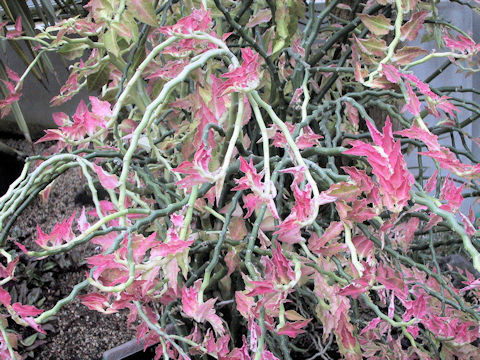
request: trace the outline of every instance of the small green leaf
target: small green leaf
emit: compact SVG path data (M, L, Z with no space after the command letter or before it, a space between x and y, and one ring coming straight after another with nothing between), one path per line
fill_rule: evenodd
M21 340L21 344L25 346L26 347L33 345L33 343L37 340L38 334L39 333L36 333L32 335L23 340Z
M105 47L109 53L110 53L116 57L120 56L120 48L117 42L117 35L114 29L109 29L104 35L103 39Z
M41 289L37 287L35 288L29 292L28 293L26 297L27 299L27 303L30 305L32 305L38 301L40 297L41 293Z
M98 71L93 74L87 76L87 85L88 91L92 91L100 89L102 85L108 82L110 72L109 63L105 63L100 66L100 67Z
M52 261L50 261L46 263L42 266L42 270L45 271L47 271L53 269L55 266L56 268L56 263Z
M124 39L127 43L136 42L138 41L139 34L137 22L136 22L131 14L125 13L122 17L120 21L113 21L110 23L111 27L115 30L118 36Z
M271 20L272 16L271 10L267 8L268 9L262 9L260 10L255 14L250 17L249 21L246 25L247 28L251 28L260 24L269 22Z
M157 26L158 24L156 17L154 8L151 0L127 0L127 7L138 20L149 25L153 26Z
M374 16L362 14L358 14L358 16L361 20L364 25L375 35L380 36L388 34L394 28L391 24L389 19L388 19L383 15L378 15Z
M289 45L291 39L297 30L299 19L303 17L305 13L305 7L303 2L290 0L277 0L276 3L275 19L276 31L276 36L272 53L274 55Z
M367 39L358 39L354 34L353 37L356 42L359 46L360 51L361 51L368 55L383 56L387 48L386 42L373 36Z
M88 48L88 44L78 43L68 43L64 45L58 50L58 53L70 60L75 60L73 59L80 58L83 54L84 50Z
M45 303L46 299L47 298L43 297L41 299L37 301L35 305L37 308L41 308L44 303Z

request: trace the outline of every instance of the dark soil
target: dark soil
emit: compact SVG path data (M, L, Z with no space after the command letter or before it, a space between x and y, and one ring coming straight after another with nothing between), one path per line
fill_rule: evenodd
M126 312L108 315L90 310L77 300L62 308L54 319L43 325L48 333L44 340L39 339L27 347L20 346L18 351L26 358L32 358L40 360L57 359L100 360L104 351L119 345L134 338L135 332L133 328L126 329ZM16 273L16 279L5 286L14 293L14 300L36 304L43 303L41 309L50 309L59 300L68 295L76 284L84 280L87 269L84 258L95 254L95 248L91 243L72 250L70 254L58 255L53 258L33 261L22 254ZM79 215L84 205L88 211L93 206L86 203L82 188L83 180L76 169L72 169L58 178L46 204L42 203L38 197L30 204L17 220L11 230L11 235L29 249L35 249L36 227L38 223L44 232L50 232L55 224L71 216L74 211ZM2 141L28 155L40 154L47 148L43 144L35 145L34 150L25 140L2 139ZM12 322L10 326L20 333L24 339L35 333L32 329L21 328ZM13 167L8 166L7 171L13 172ZM16 246L10 243L9 248L16 248ZM17 248L17 253L22 253Z

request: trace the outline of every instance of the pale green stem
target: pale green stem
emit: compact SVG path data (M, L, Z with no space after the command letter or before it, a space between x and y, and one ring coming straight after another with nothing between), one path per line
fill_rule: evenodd
M118 8L117 12L115 16L115 21L120 21L122 15L125 10L126 6L126 0L120 0L120 3L116 6L118 6Z
M406 327L411 326L419 322L419 320L415 318L414 318L407 322L400 321L396 321L392 319L386 315L380 310L378 306L371 301L366 294L363 294L362 298L370 308L374 311L377 316L383 320L388 322L392 327Z
M0 330L5 343L7 345L8 351L11 357L11 359L16 359L15 353L13 348L9 341L7 332L4 326L3 325L2 321L0 321Z
M403 21L403 11L402 0L395 0L397 10L397 14L395 22L395 34L394 38L390 43L388 47L386 57L381 60L376 70L370 74L368 82L372 82L374 78L382 69L382 64L386 64L391 60L395 53L396 48L401 40L401 29Z
M18 178L10 185L7 191L0 199L0 206L3 206L4 200L9 199L13 191L26 177L31 164L31 162L27 162L24 166L22 172Z
M102 212L98 197L97 191L94 185L93 180L87 169L87 166L89 166L91 170L94 170L93 166L94 165L83 159L82 160L78 159L78 162L82 170L83 175L84 175L87 180L88 185L92 195L92 199L99 218L103 218L103 212ZM104 230L106 227L106 225L103 225Z
M31 62L20 78L15 87L15 92L17 92L21 86L24 80L29 73L33 68L37 62L38 62L41 57L42 54L50 50L43 49L45 50L40 51L38 54Z
M12 255L10 255L4 248L0 249L0 253L6 258L7 262L7 264L11 262L12 260ZM0 286L2 286L7 283L11 280L13 279L16 268L16 266L13 270L12 275L5 278L0 281Z
M452 57L459 59L465 59L469 57L469 56L452 52L444 52L442 53L432 53L418 60L412 62L406 65L403 69L406 70L410 69L412 67L426 62L433 58Z
M345 237L345 243L350 251L352 263L359 274L360 278L363 274L364 269L363 265L359 262L358 257L357 251L354 244L353 245L352 238L351 229L349 225L348 225L344 222L342 222L344 227Z
M218 359L217 355L213 353L208 352L206 348L192 341L181 336L175 335L170 335L165 332L157 325L152 323L143 310L139 301L133 301L137 308L139 314L142 319L147 325L150 329L154 331L162 338L166 340L178 351L180 355L184 357L186 360L187 356L181 347L172 340L176 340L181 341L189 345L196 347L203 352L216 359Z
M150 206L144 201L135 193L129 190L126 190L126 192L130 199L138 205L145 209L150 209Z
M480 254L477 250L472 243L470 238L465 231L465 230L457 221L455 215L445 210L439 208L435 203L434 198L426 194L420 193L413 193L412 191L411 195L413 200L419 204L427 206L433 213L442 217L453 231L455 231L462 239L465 250L469 253L472 258L474 268L478 271L480 271Z
M268 198L270 197L270 167L269 144L269 139L264 121L257 103L250 93L247 93L248 98L252 107L258 124L261 132L262 138L263 151L264 159L265 181L265 197Z
M285 310L284 303L280 303L279 312L279 322L276 328L277 332L278 331L284 326L286 322L285 315Z
M192 220L194 208L195 201L197 200L198 194L198 185L196 185L192 187L192 188L189 200L187 206L188 207L185 216L182 229L179 236L181 240L185 241L187 237L188 231L189 228Z
M4 219L12 214L18 206L20 202L24 199L28 190L37 179L40 175L44 169L53 164L60 161L76 161L78 157L76 155L68 154L59 154L61 155L56 155L45 161L41 164L29 175L29 179L23 187L23 188L16 197L10 197L3 206L7 206L7 210L0 216L0 230L1 230Z
M216 211L214 210L210 207L205 205L204 207L203 205L203 209L218 219L223 222L225 222L225 217Z
M81 140L76 141L71 143L74 145L79 145L85 143L87 143L100 136L110 129L117 120L119 114L132 90L135 86L137 81L141 78L145 69L153 60L156 56L168 46L177 40L179 40L175 37L171 37L166 40L152 49L152 50L145 59L139 66L131 78L126 85L122 93L118 99L112 111L112 115L105 127L101 129L93 135Z
M315 262L317 265L319 261L319 259L315 255L311 253L310 248L309 250L304 240L303 240L299 242L300 245L304 251L308 258Z
M66 297L60 300L55 304L53 308L44 312L35 319L36 324L41 324L46 321L52 316L57 314L60 309L64 306L72 302L76 297L80 291L88 286L88 282L89 281L85 280L75 285L70 294Z
M42 257L61 252L63 250L74 246L78 243L82 243L83 239L91 234L110 221L127 215L128 214L142 214L149 215L151 211L143 209L125 209L115 213L107 215L92 225L87 229L80 235L76 237L67 243L53 247L46 251L42 251L38 252L34 251L28 251L28 255L32 257Z
M302 264L294 254L291 259L294 264L294 267L295 279L291 280L288 284L275 284L274 288L280 291L286 291L293 288L299 281L301 277L302 273L301 272L301 268Z
M243 97L242 99L239 99L238 106L237 115L232 136L229 142L227 150L220 173L217 175L216 190L216 197L218 203L223 186L224 181L227 170L230 165L230 162L233 155L238 137L242 126L244 107Z
M317 203L317 199L319 199L320 193L318 189L317 185L310 172L308 167L302 157L300 152L291 135L289 130L285 124L276 114L270 105L264 102L256 91L252 91L252 94L257 103L265 109L274 123L279 126L282 131L293 154L297 163L305 168L305 176L312 189L315 203ZM303 225L306 226L312 224L315 220L318 214L319 206L315 204L313 212L310 217Z
M310 99L310 95L308 90L308 86L309 70L305 68L305 73L303 82L302 83L302 87L304 96L304 100L302 104L301 111L302 122L306 120L308 114L307 111L308 106Z
M130 171L130 163L138 144L139 139L143 131L148 125L154 112L159 109L162 108L169 94L177 84L183 82L190 73L197 68L202 66L212 57L224 55L226 51L219 49L214 49L206 52L196 61L187 65L177 77L166 83L157 98L150 104L149 104L141 121L135 130L129 147L123 159L123 166L119 181L120 182L119 195L119 208L120 210L124 209L124 205L126 192L126 183L129 171ZM125 225L125 218L121 218L122 225Z
M259 337L258 338L257 349L255 355L255 360L261 360L263 356L265 332L266 332L264 321L265 319L265 307L261 305L260 312L260 320L259 318L260 324L260 329L261 333Z

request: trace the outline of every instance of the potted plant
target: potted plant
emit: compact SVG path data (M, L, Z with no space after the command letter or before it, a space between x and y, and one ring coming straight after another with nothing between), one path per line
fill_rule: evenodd
M434 4L412 1L330 2L318 13L313 2L283 1L220 1L92 0L86 5L87 17L66 19L35 36L25 36L20 29L10 38L34 42L40 51L57 51L75 62L69 78L52 102L53 106L71 100L84 87L95 84L102 92L78 103L74 114L54 113L57 128L48 130L38 142L54 142L48 154L27 158L25 170L0 200L0 241L4 246L15 218L39 192L46 199L55 179L74 167L90 189L94 208L59 220L52 230L38 229L35 248L16 241L16 245L27 257L44 258L68 251L90 241L99 250L85 259L90 270L65 298L46 310L12 301L8 291L0 286L2 357L20 358L15 346L17 335L6 329L12 322L44 332L42 325L76 297L87 307L108 315L126 309L144 347L154 346L156 359L216 358L229 359L362 358L362 354L384 358L476 358L479 334L478 281L470 271L453 266L441 269L436 257L455 251L462 252L476 271L480 271L478 234L473 216L460 210L464 198L476 195L480 168L465 139L472 138L463 128L477 119L476 114L459 122L460 110L476 112L478 105L457 98L448 87L434 88L429 82L447 66L455 65L467 74L477 70L475 60L479 47L466 32L440 19ZM21 82L31 68L21 75L9 71L10 93L0 106L8 110L20 96ZM449 62L423 80L410 69L442 56ZM442 49L430 52L410 44L424 28ZM14 277L18 254L4 252L3 286ZM441 134L458 134L463 147L439 143ZM406 153L417 154L416 169L407 167ZM454 272L463 279L459 290L452 282ZM437 170L430 174L426 165L430 159ZM105 200L99 200L98 187L108 194ZM448 243L437 235L449 230ZM307 13L304 30L297 27Z

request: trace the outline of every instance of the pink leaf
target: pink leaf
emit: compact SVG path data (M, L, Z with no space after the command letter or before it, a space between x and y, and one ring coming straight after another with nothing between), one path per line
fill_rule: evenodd
M469 218L464 215L464 214L460 212L460 216L462 219L466 233L471 237L475 236L476 230Z
M80 216L77 221L77 226L79 231L83 233L84 232L91 226L87 220L85 213L85 207L82 207L82 211Z
M194 9L191 14L179 20L176 24L169 26L165 26L160 28L160 32L168 36L170 36L176 33L186 34L190 34L196 31L200 31L205 32L209 29L211 22L210 12L202 8L203 9Z
M306 320L297 321L291 322L287 322L284 326L280 328L277 332L279 335L286 335L290 337L290 338L294 338L298 335L307 331L303 329L303 328L307 326L311 321L313 319L308 319Z
M102 101L100 100L96 97L90 96L89 99L91 103L92 111L92 113L102 118L108 117L112 117L112 112L110 103L107 101Z
M343 232L344 228L343 223L335 221L330 223L328 227L320 238L313 232L312 236L309 241L309 247L311 251L316 252L320 250L327 243L336 238Z
M272 257L275 273L278 280L287 285L290 281L295 280L295 274L291 267L292 263L284 256L280 244L276 241L276 246L272 250Z
M42 329L42 327L36 323L33 317L27 317L22 319L29 324L32 328L38 332L43 333L41 334L46 334L46 331Z
M197 280L193 286L189 288L183 287L182 290L182 304L183 312L188 316L201 323L208 321L212 326L216 334L222 336L225 332L221 318L215 313L214 304L217 299L210 299L205 302L199 302L198 297L198 292L201 286L201 280Z
M113 189L117 188L120 184L116 176L115 175L106 173L103 169L103 168L97 165L93 164L94 170L97 175L102 186L106 189Z
M440 197L441 200L446 200L447 202L445 208L446 210L454 213L457 211L464 199L462 195L462 192L465 185L463 185L458 188L455 186L455 182L447 176L442 187Z
M179 238L174 238L176 239L171 239L167 242L161 244L155 247L151 251L152 257L161 256L163 257L181 252L187 248L194 243L194 240L188 240L184 241Z
M44 310L36 308L35 306L29 305L22 305L22 304L17 302L17 303L12 304L12 307L14 311L18 313L21 317L30 316L36 316L44 312Z
M383 264L380 264L377 269L377 275L376 277L377 281L384 285L387 289L392 290L397 297L402 300L406 299L408 295L408 289L403 279L403 276L398 272L387 266L386 268Z
M395 84L399 83L401 79L401 75L400 71L392 65L382 64L382 73L384 74L388 81Z
M245 295L244 293L240 291L236 291L235 293L235 297L236 309L245 319L248 319L251 312L251 310L255 305L256 303L253 297Z
M211 149L207 149L202 145L199 150L194 154L194 162L186 161L182 162L179 166L173 169L173 171L185 174L188 174L185 178L177 182L177 186L180 188L188 188L207 182L215 182L215 172L211 172L208 166L210 162L211 158Z
M401 40L403 41L407 40L412 41L416 39L425 19L431 12L424 10L416 12L412 15L411 19L401 27Z
M16 82L16 83L20 81L20 77L19 76L16 72L9 68L10 67L5 66L5 69L7 73L8 78L12 81Z
M444 37L445 45L452 50L457 50L463 53L473 53L477 51L478 51L478 45L473 41L471 39L461 35L458 35L456 39L454 39L448 36L449 35L444 35Z
M375 329L380 322L382 320L378 317L373 319L372 319L365 328L364 327L360 333L360 335L361 335L370 330Z
M118 312L119 311L111 307L109 300L106 296L98 293L91 293L91 294L79 296L81 303L87 307L92 310L98 311L105 314L109 314Z
M420 319L420 320L424 318L427 313L427 301L423 293L414 300L402 301L403 305L406 310L402 316L403 321L408 321L412 318Z
M7 291L1 287L0 288L0 303L6 307L10 305L11 303L11 297L8 291Z
M356 108L348 102L345 103L346 109L346 113L347 117L356 130L357 128L358 130L359 120L359 116L357 108Z
M419 47L413 46L406 46L399 49L397 50L392 60L396 65L407 65L415 60L417 57L425 55L429 52L428 51Z
M20 16L18 16L15 23L15 30L8 31L6 35L7 39L13 39L22 35L23 30L22 29L22 17Z
M223 95L239 91L245 92L257 88L260 82L258 70L260 65L259 60L259 55L250 48L241 48L243 62L239 67L221 75L228 80L224 82L222 87L223 91Z
M434 173L429 179L426 183L424 187L425 192L430 192L434 190L435 190L436 186L438 173L438 168Z
M408 82L404 82L405 86L407 90L408 98L409 98L407 103L402 110L403 113L407 109L411 114L415 116L419 116L420 114L421 105L419 100L417 96L414 92L411 86Z

